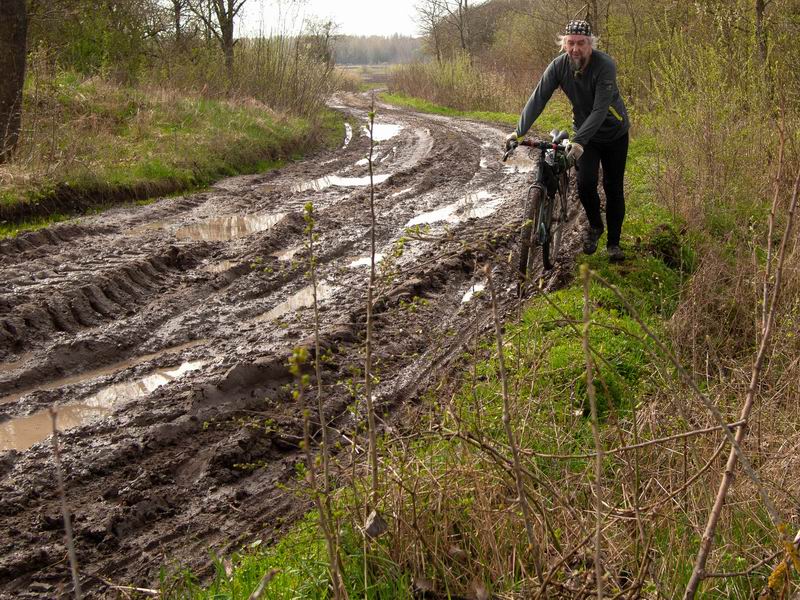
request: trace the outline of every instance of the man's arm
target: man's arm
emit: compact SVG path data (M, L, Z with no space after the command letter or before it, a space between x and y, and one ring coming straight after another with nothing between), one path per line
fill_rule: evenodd
M616 77L616 67L613 63L609 63L599 75L596 88L592 110L589 115L579 128L574 137L573 141L584 146L588 143L597 132L606 118L613 99L617 92Z
M547 103L558 86L559 82L555 64L558 58L549 64L542 76L537 86L527 102L520 116L516 130L517 137L521 137L525 135L544 109Z

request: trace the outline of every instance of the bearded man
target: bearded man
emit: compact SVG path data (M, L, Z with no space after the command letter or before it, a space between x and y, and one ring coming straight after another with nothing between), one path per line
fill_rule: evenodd
M598 188L599 166L603 166L603 188L606 196L607 250L609 261L621 262L626 258L620 246L621 229L625 214L624 187L624 174L628 151L630 122L617 86L615 62L609 55L596 49L597 41L588 22L583 20L573 20L568 23L563 34L559 36L558 43L562 53L549 64L522 112L516 130L505 139L507 149L521 139L532 126L557 88L563 91L572 104L574 132L567 156L577 163L578 193L589 223L584 239L583 249L586 254L594 254L604 230Z

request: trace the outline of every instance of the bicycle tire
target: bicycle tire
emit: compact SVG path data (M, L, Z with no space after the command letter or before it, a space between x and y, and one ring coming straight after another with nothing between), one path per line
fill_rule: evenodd
M539 212L536 225L539 243L542 249L542 262L545 270L549 270L553 268L553 261L555 257L553 251L552 211L555 198L547 196L545 199Z
M556 198L552 198L555 202L556 206L552 208L550 212L551 218L549 227L551 242L547 245L543 245L543 261L546 269L551 269L558 258L561 248L562 233L566 224L567 216L567 203L568 181L566 173L562 173L559 179L559 184ZM552 209L557 209L557 223L553 223L552 214ZM545 248L547 252L547 259L544 258Z
M538 217L543 191L539 186L535 185L529 188L526 200L523 218L523 222L520 233L519 249L518 274L519 279L524 282L528 276L529 266L529 259L532 255L533 242L535 238L537 229L535 226L539 221Z

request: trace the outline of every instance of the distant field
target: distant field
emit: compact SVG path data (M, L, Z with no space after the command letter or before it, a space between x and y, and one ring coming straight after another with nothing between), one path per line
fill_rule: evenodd
M388 82L391 69L397 65L385 63L383 64L357 65L338 65L337 68L345 72L358 77L362 83L371 84L384 84Z

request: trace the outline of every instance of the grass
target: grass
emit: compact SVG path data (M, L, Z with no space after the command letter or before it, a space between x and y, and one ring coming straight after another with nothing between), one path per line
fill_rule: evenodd
M162 573L161 589L164 600L247 600L265 575L273 570L277 571L262 596L263 600L324 600L328 597L328 581L327 554L323 537L318 527L318 518L316 512L310 512L274 546L266 547L258 540L227 557L212 556L214 567L214 578L212 584L204 586L190 570L182 570L170 575ZM376 600L384 598L409 598L410 582L405 574L397 572L373 581L364 591L362 551L358 538L349 529L342 540L345 569L344 577L352 596ZM372 561L381 561L380 555L373 555ZM382 563L384 568L388 565L384 556Z
M140 198L202 188L222 177L263 171L300 157L319 144L338 145L341 135L341 117L327 110L316 123L277 113L254 100L224 101L181 95L163 90L126 89L95 78L86 80L65 72L40 91L36 82L28 82L26 97L26 125L21 146L13 162L0 168L0 218L14 223L3 228L6 235L61 219L58 198L66 195L87 206L106 203L118 196Z

